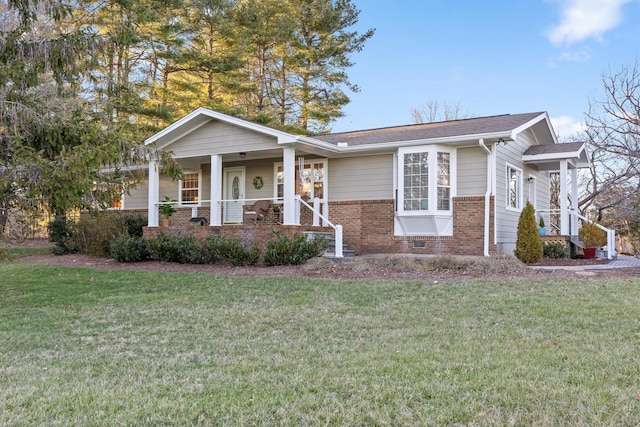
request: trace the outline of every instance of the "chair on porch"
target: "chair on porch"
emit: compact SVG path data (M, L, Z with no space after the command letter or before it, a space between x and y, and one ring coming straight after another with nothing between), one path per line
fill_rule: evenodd
M251 205L243 205L243 222L251 221L251 220L255 222L264 220L266 214L272 202L268 200L259 200Z

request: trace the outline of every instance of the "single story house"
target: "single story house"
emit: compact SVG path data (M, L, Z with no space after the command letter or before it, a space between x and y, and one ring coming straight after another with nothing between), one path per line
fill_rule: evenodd
M145 182L123 198L120 209L148 212L147 234L162 230L158 207L166 197L174 200L178 213L174 214L172 227L188 227L191 218L204 218L206 230L219 232L232 231L243 238L262 239L264 235L246 231L275 226L304 229L315 227L331 231L356 253L405 253L487 255L514 251L519 217L526 201L530 201L555 234L566 236L576 234L578 218L569 203L577 200L577 169L589 165L584 143L558 143L547 112L511 114L312 136L300 136L203 108L199 108L144 141L158 149L171 151L186 173L181 181L173 181L161 173L156 159L150 159ZM560 172L560 211L550 211L550 171ZM243 213L258 200L266 200L279 211L270 208L248 218Z

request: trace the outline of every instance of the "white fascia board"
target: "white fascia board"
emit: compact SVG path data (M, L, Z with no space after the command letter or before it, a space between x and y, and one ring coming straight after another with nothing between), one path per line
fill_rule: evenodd
M335 152L341 152L342 148L334 144L318 140L311 137L300 136L296 136L294 141L304 145L310 145L314 147Z
M517 140L517 135L525 130L530 128L537 123L543 120L547 121L546 122L548 131L552 138L554 144L558 144L556 136L552 129L550 120L548 114L545 112L516 128L511 131L511 136L513 140Z
M392 142L375 144L366 144L339 148L339 151L344 153L351 152L374 151L395 149L402 147L421 145L446 144L461 143L483 139L489 143L488 140L495 139L495 140L502 139L511 141L516 140L511 137L511 132L501 132L497 133L479 134L439 138Z
M193 111L167 127L148 138L144 141L144 145L148 145L154 143L158 140L167 135L174 130L179 128L189 122L193 120L193 118L199 116L202 112L202 107ZM192 130L190 128L189 132Z
M107 173L107 174L116 172L116 170L123 171L133 171L146 170L150 167L148 163L145 164L144 164L129 166L118 168L113 167L101 169L102 174L103 173Z
M185 127L184 131L164 142L160 148L164 148L187 134L192 132L208 122L208 119L194 126L188 126L196 117L203 116L260 133L278 138L278 142L284 141L289 142L294 142L296 137L294 135L262 125L211 110L203 107L198 108L156 134L145 140L144 144L149 145L159 140L173 132Z

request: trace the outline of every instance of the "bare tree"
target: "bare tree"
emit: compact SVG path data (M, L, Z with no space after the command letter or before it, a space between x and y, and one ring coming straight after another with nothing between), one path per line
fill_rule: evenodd
M423 123L431 123L441 121L447 121L461 119L469 117L469 115L461 112L461 108L459 103L451 105L445 102L441 108L440 103L436 100L429 100L422 108L414 107L411 109L411 113L414 123L420 124Z
M605 94L604 100L592 100L586 117L587 125L586 135L591 154L591 168L587 185L587 190L579 202L580 210L585 211L593 211L598 220L603 220L609 212L609 220L620 216L623 210L635 216L635 209L632 210L625 206L640 193L640 71L637 60L633 66L624 66L616 73L611 72L603 77L603 83Z

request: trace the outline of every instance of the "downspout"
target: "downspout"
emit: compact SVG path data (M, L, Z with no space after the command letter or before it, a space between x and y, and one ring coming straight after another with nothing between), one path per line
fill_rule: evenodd
M483 139L479 139L479 143L480 147L484 150L487 155L487 177L486 181L487 185L487 189L485 195L484 230L484 256L488 257L490 254L489 250L490 244L490 200L492 189L492 170L491 151L485 144Z

